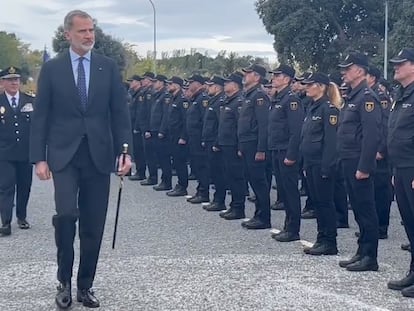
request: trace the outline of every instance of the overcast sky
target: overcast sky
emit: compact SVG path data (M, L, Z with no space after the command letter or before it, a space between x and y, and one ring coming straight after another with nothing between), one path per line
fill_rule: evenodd
M242 55L247 54L268 57L272 60L275 56L272 44L273 40L271 36L267 34L254 8L254 0L153 0L157 11L157 45L158 55L163 51L171 51L175 49L186 49L195 48L201 51L208 50L211 55L221 50L234 51ZM137 52L142 55L153 49L153 11L149 0L91 0L87 1L75 0L11 0L2 2L0 13L0 30L16 33L24 42L30 43L32 48L41 49L46 45L51 50L51 40L57 27L63 23L64 14L73 9L81 9L86 11L98 20L98 24L105 32L123 41L136 45Z

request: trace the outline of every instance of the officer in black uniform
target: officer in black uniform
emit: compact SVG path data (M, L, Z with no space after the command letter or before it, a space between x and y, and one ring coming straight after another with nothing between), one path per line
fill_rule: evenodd
M254 217L242 223L242 226L247 229L265 229L271 227L270 203L270 189L268 182L266 171L267 134L269 105L270 101L262 86L261 82L265 78L266 72L265 68L259 65L255 64L250 67L243 69L244 75L244 85L245 99L241 108L239 117L237 130L239 145L239 151L244 163L247 179L255 194L256 198L255 204L256 208Z
M379 229L378 228L378 217L375 209L373 179L376 163L376 156L380 134L381 118L381 109L379 101L376 95L367 85L366 76L368 68L368 59L366 55L356 52L349 54L339 66L342 68L343 80L350 88L346 104L340 114L338 132L338 153L340 157L355 218L360 230L360 236L358 240L358 249L355 256L348 260L342 261L338 264L350 271L378 271L377 254Z
M187 200L189 203L197 204L205 202L209 202L209 187L210 183L208 169L208 161L206 149L202 145L202 133L204 117L205 112L208 108L209 101L208 97L204 92L204 88L205 78L196 74L189 78L189 91L191 92L190 105L187 110L187 114L186 125L189 138L189 148L191 164L198 181L197 191L195 195Z
M158 164L156 159L150 158L149 154L150 155L154 154L154 140L150 132L150 117L151 109L153 102L153 81L152 81L155 77L154 73L150 72L146 72L143 76L143 80L141 81L142 87L142 92L139 94L136 111L136 120L134 128L135 131L139 131L142 133L144 144L144 150L149 173L148 178L140 183L141 185L145 186L156 185L158 181Z
M277 92L271 103L271 108L269 114L269 133L268 142L269 148L272 152L272 156L274 172L277 176L277 182L281 182L283 193L283 198L286 212L285 225L283 231L277 234L272 234L272 238L280 242L288 242L299 240L301 209L300 195L298 188L299 160L300 161L299 151L300 135L304 117L303 108L299 98L291 91L290 84L295 75L295 70L291 67L287 65L281 65L273 71L270 71L273 75L272 83Z
M336 212L333 200L334 196L334 177L337 160L336 149L336 134L339 111L336 106L340 107L342 103L341 95L337 86L329 81L329 77L325 74L317 72L312 74L302 82L306 87L308 96L312 99L307 112L302 129L302 136L300 150L304 160L304 167L308 188L308 195L311 197L314 204L317 218L317 237L316 242L312 247L303 249L306 254L315 255L336 255L338 252L336 238L337 234L336 223Z
M2 226L0 229L0 236L7 236L11 234L11 224L14 204L16 196L16 210L17 222L20 229L29 229L30 226L26 219L27 213L27 207L32 181L32 166L29 162L29 141L31 116L34 108L33 103L35 98L19 91L20 85L20 77L21 73L19 69L15 67L9 67L0 72L0 78L5 91L0 97L0 207L0 211Z
M224 78L217 76L215 76L205 83L208 87L208 94L210 97L209 102L209 106L205 113L202 134L202 146L206 149L208 157L209 175L215 187L215 191L212 203L208 205L203 206L204 209L208 211L218 211L225 210L226 185L224 176L224 165L222 156L222 152L218 151L218 133L220 113L220 108L224 102Z
M184 96L182 88L184 82L181 78L174 76L169 80L167 80L168 90L172 96L168 107L167 120L167 131L170 143L173 165L176 171L178 179L178 183L172 191L167 192L167 195L172 197L183 196L187 195L188 179L187 159L188 157L188 136L186 128L186 118L187 110L189 107L189 102Z
M390 60L394 67L394 79L400 83L400 87L396 93L395 101L392 105L391 112L389 118L388 139L387 137L388 154L393 168L395 192L399 210L402 218L405 230L411 245L414 245L414 48L404 48L396 57ZM411 259L409 273L403 279L389 282L388 288L396 290L402 290L402 295L408 297L414 297L414 252L411 247Z
M172 190L172 177L169 142L166 136L168 105L170 101L170 95L166 87L166 83L167 77L163 75L157 75L153 80L153 101L150 114L150 131L148 136L151 141L152 139L152 147L150 157L155 163L151 164L157 166L158 162L162 172L161 181L159 185L153 187L154 190L159 191Z
M239 72L235 72L228 77L225 81L224 90L226 95L223 104L220 108L220 115L218 133L218 147L214 147L216 152L221 152L224 165L224 176L231 193L232 198L229 209L220 213L220 217L229 220L245 218L245 188L246 184L244 170L243 159L238 155L239 146L237 134L238 130L238 123L239 115L244 99L242 95L243 81L243 75Z
M391 171L388 159L386 142L388 130L388 122L391 105L390 97L379 88L379 81L381 77L381 71L377 68L373 66L370 66L368 71L367 80L368 85L377 95L381 104L382 120L380 134L380 142L378 146L378 150L376 156L376 169L374 177L374 182L375 204L378 216L379 224L379 239L386 239L388 236L388 231L390 212L390 207L393 199L391 179Z
M129 180L138 181L146 179L145 173L146 167L146 162L144 149L143 138L141 131L137 129L133 129L133 154L135 165L136 170L135 174L129 177ZM141 81L144 79L138 75L134 75L128 80L130 83L129 93L131 97L131 103L129 107L130 108L131 124L134 125L136 120L138 102L140 98L142 91L142 86Z

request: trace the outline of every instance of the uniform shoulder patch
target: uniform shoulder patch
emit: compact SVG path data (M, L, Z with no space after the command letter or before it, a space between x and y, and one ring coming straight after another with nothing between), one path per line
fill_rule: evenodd
M257 100L257 104L258 106L262 106L264 103L264 98L258 98Z
M336 125L338 121L338 119L337 115L330 115L329 118L329 123L332 125Z
M209 101L207 100L203 100L202 103L203 107L206 108L208 107L209 103Z
M388 107L388 101L387 100L383 100L382 102L381 100L381 105L383 109L387 109Z
M298 102L294 101L290 103L290 108L292 111L296 111L298 108Z
M373 102L366 102L365 105L365 109L367 112L371 112L373 111L375 107L375 103Z

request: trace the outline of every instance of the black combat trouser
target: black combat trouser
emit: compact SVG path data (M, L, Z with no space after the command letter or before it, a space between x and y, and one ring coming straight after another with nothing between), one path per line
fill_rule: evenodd
M172 176L171 155L171 151L170 140L166 137L160 138L158 137L156 141L156 151L158 159L159 164L162 172L161 178L161 182L164 182L167 186L171 186L172 184Z
M187 166L188 152L188 144L182 145L178 144L179 136L174 135L170 137L170 143L173 165L176 171L178 180L178 185L182 187L183 189L187 189L188 185L188 170Z
M33 166L29 162L23 161L0 161L0 213L3 226L4 225L10 224L12 220L13 210L15 198L16 196L16 217L20 220L26 220L27 214L27 206L31 189Z
M209 198L209 188L210 182L209 177L208 166L207 162L208 162L207 152L205 148L201 145L201 137L197 136L190 136L189 141L189 149L191 162L193 167L192 168L196 177L198 182L197 191L196 195L200 196L204 198Z
M272 152L273 166L277 182L281 184L283 192L283 202L285 206L286 216L284 230L294 234L298 234L300 230L301 214L301 207L300 194L298 188L299 165L296 161L291 167L284 164L284 160L286 157L286 150L274 150Z
M341 163L338 161L335 167L334 182L334 201L336 212L337 223L343 225L348 225L348 208L347 189L346 191L344 176Z
M399 168L395 169L394 184L397 203L403 222L405 230L411 245L414 245L414 190L412 186L412 183L414 179L414 167L407 168ZM414 247L411 247L411 254L410 271L414 273Z
M144 176L145 178L146 168L146 161L144 147L144 143L142 133L138 132L140 133L133 133L133 156L135 164L136 170L136 174L140 176Z
M374 182L375 204L378 216L379 226L379 232L386 234L388 230L390 213L390 209L392 201L392 193L391 174L389 164L387 160L383 159L384 160L377 161L377 169L374 176Z
M236 210L244 212L245 206L245 187L246 183L245 179L244 168L242 159L238 155L238 148L235 146L220 146L223 156L224 170L228 187L231 191L232 200L229 206L234 210Z
M151 137L147 138L144 137L145 150L145 154L146 156L149 175L148 179L150 179L156 182L158 182L158 163L159 165L157 150L158 137L156 132L151 132Z
M336 223L336 210L333 202L334 184L334 172L331 172L331 176L328 178L322 178L321 167L320 165L312 165L306 168L306 177L308 188L308 193L311 197L316 214L317 222L317 242L322 243L327 243L336 246L336 238L337 234Z
M373 176L362 180L357 180L355 176L358 168L359 159L341 159L345 180L349 193L351 203L356 221L359 227L360 232L360 236L358 239L358 244L359 246L356 254L373 258L377 258L379 232L378 227L378 218L375 206L374 195L374 187Z
M226 181L224 172L224 168L223 155L221 150L216 152L213 151L212 148L214 144L212 142L208 142L204 145L207 151L208 161L208 166L209 176L215 186L215 190L213 198L213 202L224 204L226 195Z
M271 223L270 206L270 188L268 184L268 179L266 171L266 160L262 161L256 161L255 156L257 152L257 141L252 141L250 142L246 142L240 143L240 150L242 153L242 157L245 169L247 173L248 181L254 192L256 197L256 209L254 218L255 218L265 223Z

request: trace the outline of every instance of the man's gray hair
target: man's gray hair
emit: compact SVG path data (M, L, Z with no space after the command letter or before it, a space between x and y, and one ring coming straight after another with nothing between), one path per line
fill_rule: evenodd
M91 16L87 13L81 10L73 10L68 13L67 14L64 19L64 24L63 26L65 31L69 31L72 27L73 25L73 21L74 17L89 18L93 20L95 24L95 22Z

